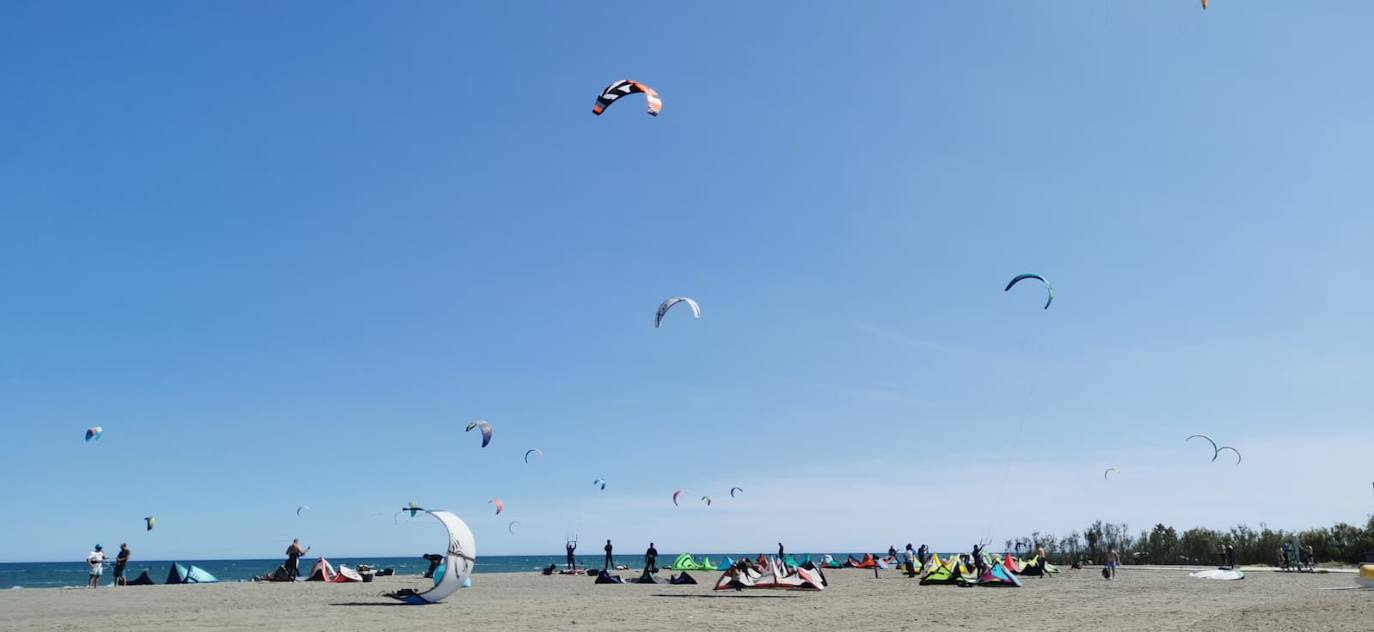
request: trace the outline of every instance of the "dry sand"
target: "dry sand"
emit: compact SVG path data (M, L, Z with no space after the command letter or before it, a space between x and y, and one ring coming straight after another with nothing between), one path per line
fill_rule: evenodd
M1374 591L1320 589L1355 586L1351 574L1285 574L1251 571L1243 581L1222 582L1194 579L1181 570L1138 570L1127 567L1115 581L1104 581L1096 570L1070 571L1048 579L1027 578L1023 589L923 587L888 570L875 580L872 571L840 570L826 572L832 586L824 592L712 591L718 573L694 573L699 585L595 585L589 577L545 576L535 573L479 574L473 585L439 606L402 606L377 594L399 587L423 585L420 578L381 578L370 584L232 584L0 591L0 630L325 630L332 632L363 630L623 630L720 629L909 630L1164 631L1297 630L1374 631Z

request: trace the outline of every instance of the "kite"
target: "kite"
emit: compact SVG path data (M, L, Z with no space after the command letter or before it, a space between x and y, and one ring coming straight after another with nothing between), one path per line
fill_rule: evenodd
M602 478L597 479L593 481L593 486L599 486L602 491L606 488L606 480Z
M679 489L674 492L672 496L672 501L675 506L679 506L678 497L684 490Z
M597 98L593 108L593 113L599 116L613 103L620 98L629 94L642 93L646 95L648 107L648 115L657 116L662 109L662 102L657 92L648 86L637 81L622 79L612 83L603 90Z
M412 502L409 507L402 508L401 512L410 511L413 517L416 512L424 512L434 517L444 525L447 535L446 560L438 566L443 572L436 570L434 587L422 592L406 589L402 589L385 595L411 605L420 605L439 602L457 592L469 577L476 562L475 538L466 524L457 516L447 511L422 509Z
M511 521L508 525L508 531L511 535L515 535L515 527L521 523L518 521Z
M93 440L99 440L103 433L103 428L100 426L95 426L85 430L85 441L89 442Z
M1236 465L1241 464L1242 458L1241 453L1236 449L1232 447L1228 446L1221 446L1217 451L1218 456L1221 451L1228 450L1235 454L1237 460Z
M737 491L741 493L743 492L743 489L739 487L732 487L730 490L730 495L732 498L736 497L736 493Z
M478 420L468 424L465 431L470 431L476 428L480 429L482 437L482 447L484 448L490 443L492 436L492 427L489 422L482 420Z
M495 515L498 515L503 511L504 507L504 502L499 498L494 498L490 500L489 499L488 504L494 504L496 508Z
M303 510L310 510L311 508L307 505L301 505L303 506L299 506L296 510L296 514L299 518Z
M1207 440L1213 449L1214 451L1214 455L1212 459L1213 463L1216 460L1219 453L1219 449L1215 441L1210 436L1202 434L1194 434L1185 439L1185 442L1194 438L1201 438Z
M1035 279L1041 281L1044 285L1047 291L1047 299L1043 309L1048 309L1054 297L1054 293L1051 283L1038 274L1022 274L1013 278L1005 287L1003 291L1008 291L1019 282L1025 279Z
M393 516L393 522L395 523L397 518L401 513L410 512L410 517L413 519L417 513L425 510L416 504L414 501L410 501L407 507L404 508L397 512Z
M712 503L712 498L709 496L702 496L701 499L703 501L707 504L708 508Z
M542 458L544 455L541 449L537 448L534 448L529 450L525 453L524 458L525 463L529 464L529 456L532 454L536 454Z
M151 531L154 527L156 523L156 518L152 516L147 516L144 518L145 522L145 531Z
M1118 469L1114 467L1110 467L1105 470L1103 474L1104 480L1109 480L1108 475L1113 472L1120 473Z
M691 309L693 313L694 319L700 319L701 315L701 311L699 306L695 300L685 297L671 297L661 303L656 313L655 328L661 327L661 322L668 310L678 303L685 302Z

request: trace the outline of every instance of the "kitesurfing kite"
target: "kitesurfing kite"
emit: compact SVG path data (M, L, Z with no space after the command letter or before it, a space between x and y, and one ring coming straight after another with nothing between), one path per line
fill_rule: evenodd
M661 303L657 310L655 324L656 328L660 327L663 318L670 308L679 303L686 303L692 310L694 319L700 319L701 315L701 311L699 306L695 300L685 297L671 297Z
M1218 456L1221 451L1228 450L1235 454L1237 460L1236 465L1241 464L1242 458L1241 453L1236 449L1232 447L1228 446L1221 446L1217 451Z
M1008 291L1019 282L1026 279L1035 279L1041 281L1045 286L1047 293L1047 299L1043 309L1048 309L1054 298L1054 293L1051 283L1038 274L1022 274L1013 278L1005 287L1003 291Z
M310 510L310 507L307 505L301 505L303 506L299 506L296 510L296 514L299 518L303 510Z
M606 488L606 480L602 478L597 479L593 481L593 486L599 486L600 489L603 490Z
M529 458L531 454L537 454L541 459L544 455L541 449L537 448L534 448L529 450L525 453L524 458L525 463L529 464Z
M511 521L508 525L508 531L511 535L515 535L515 527L521 523L518 521Z
M680 489L674 492L672 496L672 501L675 507L679 506L678 499L679 495L685 491Z
M95 426L85 430L85 441L89 442L93 440L99 440L103 433L103 428L100 426Z
M597 98L593 108L593 113L599 116L612 104L621 97L631 94L642 93L646 95L648 107L648 115L657 116L662 109L662 102L657 92L648 86L639 82L627 79L622 79L612 83L603 90Z
M712 498L709 496L702 496L701 499L703 501L707 504L708 508L712 503Z
M145 522L145 531L151 531L154 527L156 523L156 518L152 516L147 516L144 518Z
M504 502L499 498L494 498L488 501L489 504L493 504L496 508L495 515L500 515L504 508Z
M736 492L742 493L743 489L739 487L732 487L729 493L732 498L736 497Z
M419 593L410 589L402 589L385 595L411 605L420 605L439 602L455 593L469 578L476 561L475 539L470 529L460 518L448 511L423 509L412 502L408 507L402 508L401 512L411 511L413 517L416 512L424 512L436 518L445 528L448 540L446 560L439 566L443 573L436 572L434 587Z
M1219 453L1219 449L1217 444L1210 436L1203 434L1194 434L1185 439L1185 442L1194 438L1201 438L1209 442L1215 453L1210 461L1215 462Z
M484 448L490 443L492 436L492 427L489 422L482 420L478 420L468 424L466 428L465 432L473 430L475 428L479 428L482 436L482 447Z
M414 518L417 513L424 510L413 501L409 501L408 506L397 512L393 516L393 522L395 523L397 518L401 513L410 512L410 518Z
M1104 480L1110 480L1108 476L1110 473L1115 472L1119 474L1119 470L1114 467L1109 467L1103 472Z

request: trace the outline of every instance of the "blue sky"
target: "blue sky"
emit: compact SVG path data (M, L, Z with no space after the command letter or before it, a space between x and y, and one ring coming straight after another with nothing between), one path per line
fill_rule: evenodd
M0 10L0 360L1 560L78 559L92 543L129 541L144 558L274 556L296 535L327 555L416 553L438 526L393 525L392 511L409 500L459 511L487 554L557 553L566 534L678 550L861 550L914 541L945 549L1037 531L1065 533L1097 518L1147 524L1304 526L1364 519L1374 501L1364 457L1374 448L1374 335L1368 327L1374 86L1366 80L1374 6L1362 2L1214 1L1210 10L1178 2L678 3L308 3L10 3ZM596 92L622 76L657 87L666 105L655 120L636 96L593 117ZM1183 437L1203 431L1246 452L1242 467L1221 466ZM652 316L660 300L679 293L701 301L700 322L675 311L657 331ZM1019 272L1043 273L1058 291L1049 311L1036 287L1001 288ZM486 450L462 427L477 417L492 420L497 436ZM954 503L1001 503L1005 511L951 520ZM679 487L717 500L674 509L667 498ZM84 445L83 429L100 424L105 438ZM533 446L548 457L527 467L520 456ZM490 516L489 497L505 499L504 515Z

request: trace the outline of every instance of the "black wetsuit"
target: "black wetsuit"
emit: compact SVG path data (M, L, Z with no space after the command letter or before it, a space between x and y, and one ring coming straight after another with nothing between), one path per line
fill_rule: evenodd
M566 560L567 570L571 571L575 570L576 566L575 554L576 544L574 543L568 543L566 546Z
M785 564L786 557L785 554L785 550L782 544L783 543L779 543L778 550L778 554L779 562Z
M114 581L117 583L124 578L124 573L130 556L130 552L127 548L121 550L117 556L113 571Z
M604 548L605 554L605 562L604 569L607 571L613 570L613 546L609 540Z
M287 553L288 559L285 565L286 571L290 577L290 581L296 581L299 575L299 565L298 560L303 555L303 551L298 547L294 545L288 548Z
M652 569L656 568L656 560L658 553L655 547L651 546L646 550L645 563L645 569Z

